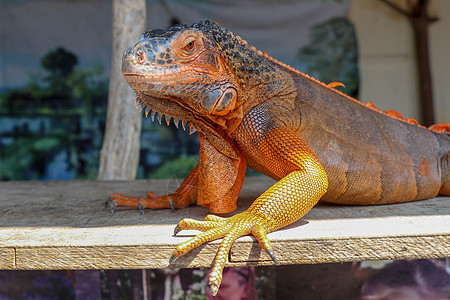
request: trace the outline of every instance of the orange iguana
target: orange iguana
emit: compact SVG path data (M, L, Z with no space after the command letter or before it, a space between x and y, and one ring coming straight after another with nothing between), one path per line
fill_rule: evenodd
M139 42L124 53L122 71L126 80L136 93L136 104L147 113L166 115L167 124L173 118L175 124L189 125L191 131L197 131L200 142L199 163L190 173L175 193L159 197L151 193L144 199L115 194L111 196L112 206L129 206L143 208L181 208L195 203L209 208L212 213L226 213L234 211L247 166L279 181L256 199L246 211L228 218L209 215L202 221L184 218L175 229L175 234L184 229L195 229L203 232L175 249L170 261L204 243L223 237L209 281L213 294L217 292L228 253L234 241L244 235L254 235L262 247L277 264L266 234L294 222L304 215L320 200L333 203L360 205L398 203L430 198L439 194L450 196L450 124L440 124L427 129L392 112L385 113L351 98L333 88L337 83L326 85L274 59L251 46L247 42L216 24L207 21L195 24L190 27L178 25L166 30L155 29L146 31Z

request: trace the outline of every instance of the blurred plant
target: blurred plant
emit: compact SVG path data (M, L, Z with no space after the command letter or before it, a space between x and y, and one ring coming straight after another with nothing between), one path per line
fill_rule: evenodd
M69 98L71 88L68 79L75 67L78 63L78 58L72 53L68 51L61 47L56 48L56 49L45 54L41 61L42 66L49 74L45 79L51 89L51 95L57 95L60 97Z
M79 59L72 53L68 51L61 47L56 48L56 49L45 54L41 61L41 65L47 70L51 72L51 77L60 76L67 77L77 64Z
M107 80L102 77L103 69L99 64L89 68L77 68L78 56L60 47L46 53L41 60L42 70L30 75L28 84L24 87L16 89L1 95L0 113L12 117L10 121L15 123L13 132L2 132L3 135L12 137L12 142L0 146L1 154L1 180L38 179L44 175L47 166L55 157L59 153L65 153L66 161L62 164L73 169L76 178L95 178L98 164L98 151L101 145L103 130L101 123L104 123L107 92ZM36 119L43 124L37 132L35 127L32 131L28 125L31 119ZM29 117L24 119L14 119L14 117ZM94 116L98 116L94 124ZM27 125L23 129L21 124ZM47 117L45 122L43 116Z
M186 156L166 161L162 166L158 168L152 173L151 178L155 179L176 178L185 178L189 173L198 163L198 156Z
M77 100L82 103L84 122L85 120L85 127L91 124L93 116L95 113L95 109L99 107L106 107L105 95L107 95L108 83L100 77L103 72L103 68L101 65L97 65L90 69L72 71L71 75L67 78L67 82L71 89L71 98Z
M65 137L54 138L56 137L50 137L38 139L31 137L23 137L17 139L12 143L4 147L2 154L2 165L1 180L12 180L37 179L44 174L47 161L51 159L57 152L61 143L61 139Z
M358 53L356 37L353 25L344 17L337 17L311 27L310 32L310 43L302 48L300 50L297 57L304 67L304 72L326 83L337 82L342 82L345 86L342 91L353 97L357 97L358 93L359 79L359 74L357 60Z
M29 81L24 88L15 89L2 95L2 113L6 114L22 115L33 114L44 108L49 108L53 110L66 110L70 108L82 106L84 110L88 107L106 106L107 82L102 76L103 71L103 67L99 65L85 69L76 68L78 61L78 56L60 47L45 54L41 61L44 72L40 71L30 74Z

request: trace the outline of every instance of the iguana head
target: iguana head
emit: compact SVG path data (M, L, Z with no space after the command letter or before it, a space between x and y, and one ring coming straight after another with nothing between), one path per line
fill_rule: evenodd
M158 112L183 119L199 117L199 121L207 119L216 119L227 115L237 107L238 89L236 80L230 73L221 58L220 51L212 34L202 23L190 27L179 25L166 30L155 29L146 31L139 42L123 54L122 71L126 80L145 104ZM160 99L164 99L163 103L171 102L169 112L157 104Z
M262 62L267 56L227 30L214 23L206 21L189 26L177 25L166 30L154 29L144 32L139 42L124 52L122 64L122 71L127 82L136 92L138 106L154 113L166 116L166 122L173 118L176 126L180 120L190 124L191 128L202 132L218 150L225 154L221 131L230 133L239 125L247 105L257 105L259 100L248 101L251 88L257 86L275 76L276 72L272 65Z

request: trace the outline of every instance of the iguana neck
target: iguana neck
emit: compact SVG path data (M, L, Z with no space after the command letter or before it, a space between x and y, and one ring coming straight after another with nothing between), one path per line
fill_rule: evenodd
M280 63L268 55L267 52L263 52L248 44L246 41L227 30L215 24L206 24L208 27L217 45L221 59L227 71L235 76L239 91L239 97L238 104L242 104L244 114L253 107L268 100L276 98L294 99L296 94L296 87L292 77L292 72L288 66ZM198 23L198 27L204 26L204 23Z

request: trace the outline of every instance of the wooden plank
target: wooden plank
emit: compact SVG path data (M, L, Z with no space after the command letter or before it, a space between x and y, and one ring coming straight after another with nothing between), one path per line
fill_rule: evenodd
M173 225L155 226L139 226L88 228L29 228L1 229L0 234L2 238L0 242L0 249L15 249L15 265L2 265L2 269L110 269L163 268L168 267L168 260L177 244L190 238L196 232L192 231L190 236L180 237L173 237ZM192 267L209 265L214 257L218 242L195 249L191 256L184 258L183 263L186 267Z
M13 248L7 247L9 248L0 248L0 269L14 269L15 267L15 249Z
M130 195L143 196L150 190L158 194L168 193L176 188L177 180L149 181L134 181L105 182L91 181L44 182L0 182L0 269L115 269L160 268L168 267L168 260L175 246L192 237L196 231L182 231L176 237L172 236L174 226L185 217L201 219L209 212L201 207L191 207L178 210L174 213L169 210L147 211L143 216L136 209L120 208L113 214L103 206L110 193L116 191ZM361 207L319 204L301 220L279 231L269 234L277 259L283 264L338 262L385 259L436 258L450 257L450 197L438 197L433 199L403 204ZM236 241L231 251L229 265L269 265L273 264L252 237L242 237ZM214 259L220 240L202 246L177 260L172 267L209 267ZM273 183L269 178L247 178L239 200L237 212L245 210L258 195Z

